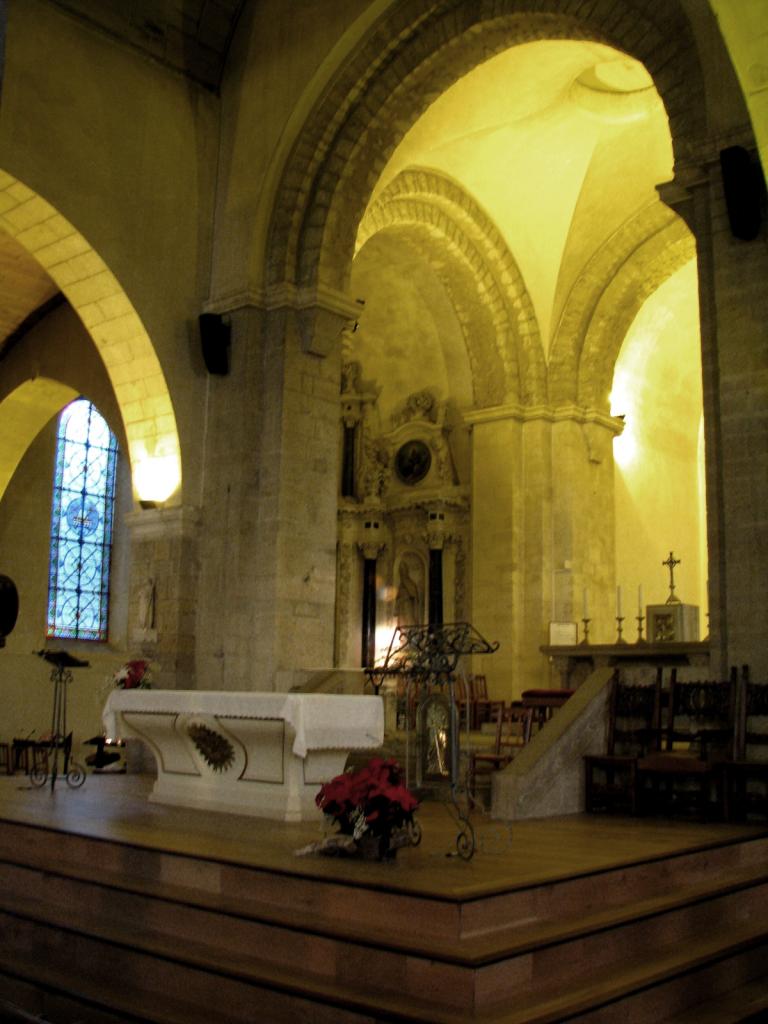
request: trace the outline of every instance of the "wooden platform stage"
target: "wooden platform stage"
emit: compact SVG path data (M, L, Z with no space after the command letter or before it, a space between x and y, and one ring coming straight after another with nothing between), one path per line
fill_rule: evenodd
M56 1024L254 1024L378 1024L392 1021L428 1024L551 1024L558 1022L657 1024L731 1024L768 1014L768 828L579 815L507 825L472 814L478 849L469 862L456 856L457 826L451 809L436 801L424 802L417 815L424 833L420 847L401 849L394 864L317 856L297 856L295 852L323 835L322 823L287 823L148 803L151 778L133 775L90 775L81 789L33 789L25 776L0 778L0 1011L9 1004Z
M421 846L400 850L395 864L374 864L320 855L297 857L295 851L329 833L323 822L290 824L223 813L200 811L150 803L146 800L153 780L145 775L90 775L82 789L72 790L59 779L54 790L33 788L24 775L0 779L0 822L13 821L129 845L309 877L342 880L354 884L355 880L416 894L464 899L664 858L768 832L764 827L583 815L508 823L496 822L477 810L470 818L476 833L476 853L468 863L455 856L458 829L451 804L426 799L416 814L424 832Z

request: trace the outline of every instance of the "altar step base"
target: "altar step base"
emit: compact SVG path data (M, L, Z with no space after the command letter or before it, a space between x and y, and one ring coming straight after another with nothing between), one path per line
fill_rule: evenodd
M435 1024L543 1024L564 1020L593 1024L635 1024L716 1020L720 1024L768 1019L768 838L755 837L673 857L462 900L412 894L365 882L364 872L348 883L246 867L5 822L0 829L0 992L3 998L51 1020L191 1024L301 1021L336 1024L407 1021ZM72 1005L73 1016L54 1016L54 1008Z

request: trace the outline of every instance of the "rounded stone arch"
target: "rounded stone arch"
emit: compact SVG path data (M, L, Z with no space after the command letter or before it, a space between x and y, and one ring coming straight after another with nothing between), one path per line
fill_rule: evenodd
M546 369L534 308L517 264L496 227L476 202L455 182L443 174L422 167L402 171L368 207L358 229L357 250L376 232L398 226L410 226L425 233L430 240L439 240L439 247L427 246L426 256L451 292L450 267L459 267L471 275L474 292L492 325L493 335L484 344L468 322L464 331L468 353L475 373L474 390L480 407L511 401L537 405L546 401Z
M20 384L0 401L0 501L4 495L8 485L25 453L46 423L71 401L78 397L78 392L71 386L46 377L36 377Z
M676 164L682 160L705 134L702 74L690 26L678 0L640 0L628 10L625 0L576 3L568 0L490 0L481 4L473 0L413 0L395 4L375 25L309 116L287 161L273 211L267 251L268 287L289 283L308 290L344 292L348 282L357 227L388 158L431 101L479 63L517 44L545 39L580 39L611 45L642 62L651 75L667 110Z
M180 444L172 402L161 366L148 334L126 294L103 260L77 230L44 199L8 173L0 171L0 229L10 235L45 269L79 317L102 358L113 388L124 426L134 483L157 472L165 478L168 496L181 486Z
M659 201L654 201L626 220L592 256L573 285L562 310L552 342L549 363L549 384L551 400L555 406L581 402L579 390L579 369L583 347L598 307L610 285L639 251L652 239L656 239L657 246L666 240L672 245L676 244L678 237L687 233L686 227L673 211ZM595 332L593 327L591 335L594 342Z
M388 237L394 238L428 264L447 296L457 321L469 366L472 402L475 407L484 408L504 403L511 369L513 387L517 390L517 367L506 367L502 361L498 345L499 317L491 302L484 302L477 280L476 262L462 247L458 232L451 230L451 222L427 205L403 202L391 205L368 241Z
M607 412L608 397L612 383L615 364L625 337L644 302L673 274L696 256L695 240L684 223L676 218L669 226L649 239L633 253L604 290L594 311L583 345L578 370L578 404Z

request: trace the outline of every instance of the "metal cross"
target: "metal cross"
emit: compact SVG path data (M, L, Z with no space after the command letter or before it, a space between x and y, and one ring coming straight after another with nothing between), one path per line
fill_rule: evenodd
M675 594L674 575L674 566L681 564L681 560L675 559L672 551L670 551L669 558L661 563L669 568L670 576L670 594L666 602L667 604L679 602L679 598L677 598Z

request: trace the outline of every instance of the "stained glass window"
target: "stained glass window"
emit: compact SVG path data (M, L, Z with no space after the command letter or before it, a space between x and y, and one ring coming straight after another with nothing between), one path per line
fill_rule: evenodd
M47 636L85 640L107 640L109 578L117 449L116 438L94 405L85 399L77 399L65 408L59 418L55 466L50 549Z

